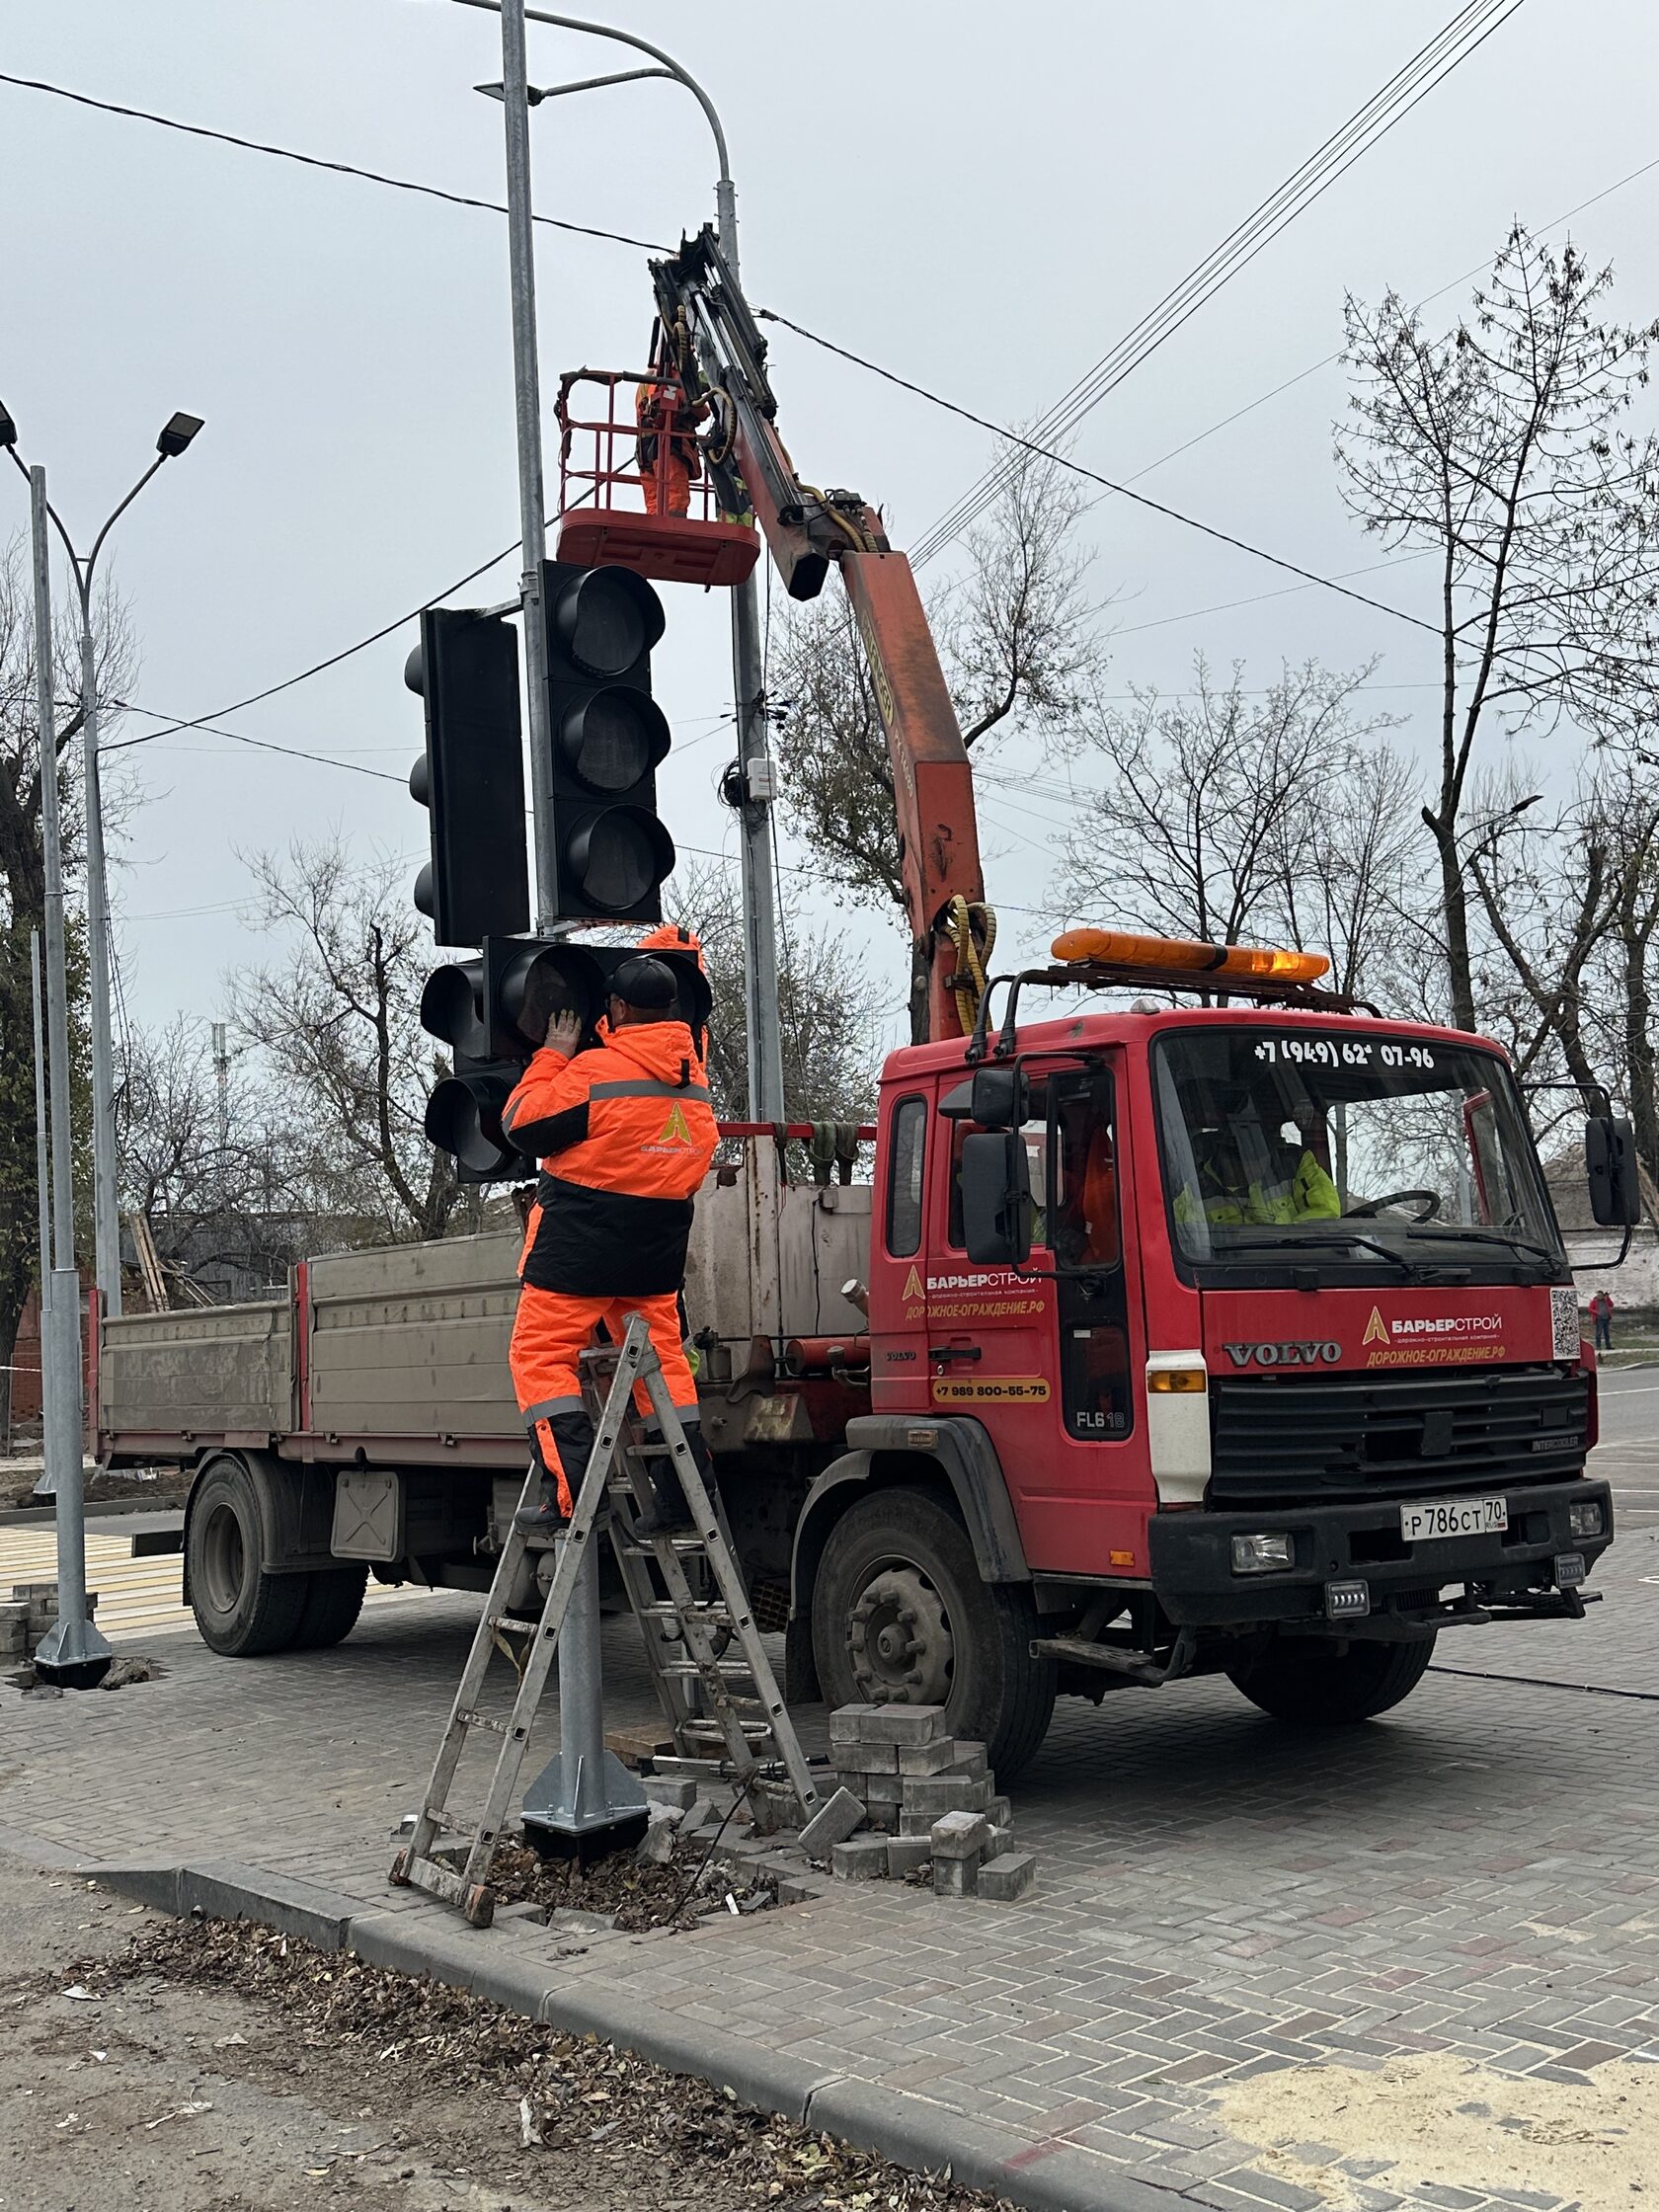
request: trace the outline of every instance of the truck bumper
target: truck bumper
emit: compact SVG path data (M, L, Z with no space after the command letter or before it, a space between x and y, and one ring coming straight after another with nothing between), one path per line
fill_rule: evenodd
M1586 1573L1613 1540L1613 1507L1607 1482L1580 1478L1507 1493L1510 1528L1500 1533L1408 1543L1400 1537L1399 1501L1214 1512L1200 1508L1152 1514L1147 1525L1152 1589L1167 1619L1177 1626L1238 1627L1297 1622L1335 1627L1343 1618L1353 1619L1354 1632L1383 1633L1390 1617L1424 1615L1449 1585L1473 1585L1476 1604L1532 1611L1579 1611L1562 1593L1572 1569L1558 1577L1557 1560L1580 1558ZM1287 1569L1239 1574L1232 1569L1232 1539L1264 1532L1289 1532L1294 1543L1294 1564ZM1602 1534L1589 1538L1571 1534L1568 1507L1590 1503L1602 1507ZM1364 1584L1364 1612L1344 1617L1330 1587Z

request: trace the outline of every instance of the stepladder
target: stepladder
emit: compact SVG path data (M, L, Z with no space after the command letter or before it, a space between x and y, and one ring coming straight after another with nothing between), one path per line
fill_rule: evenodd
M733 1544L676 1414L644 1319L632 1314L620 1343L584 1354L583 1388L595 1438L566 1525L552 1538L524 1532L515 1521L508 1530L413 1832L394 1859L390 1879L455 1905L476 1928L490 1926L496 1901L490 1878L577 1586L600 1538L608 1541L645 1646L649 1668L676 1752L734 1782L741 1796L786 1786L806 1820L818 1804L817 1792L758 1630ZM450 1800L467 1747L482 1736L498 1743L482 1805L462 1813ZM662 1528L650 1467L669 1462L687 1506L684 1526ZM493 1655L505 1648L517 1676L510 1711L485 1710L485 1686ZM532 1463L519 1502L527 1507L536 1497L541 1471ZM539 1611L522 1596L526 1582L541 1593Z

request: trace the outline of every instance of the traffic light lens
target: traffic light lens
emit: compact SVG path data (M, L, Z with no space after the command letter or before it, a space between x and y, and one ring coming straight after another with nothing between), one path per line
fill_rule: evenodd
M589 789L609 793L626 792L652 771L669 750L671 741L665 716L646 693L630 688L614 687L599 691L570 712L565 721L560 737L569 770Z
M587 819L574 832L566 849L570 872L591 911L621 912L646 899L672 869L674 858L672 842L659 821L641 808L615 807Z
M613 567L591 570L569 581L557 597L553 620L558 638L568 656L588 674L604 679L625 673L659 641L665 624L661 603L648 585L628 571Z

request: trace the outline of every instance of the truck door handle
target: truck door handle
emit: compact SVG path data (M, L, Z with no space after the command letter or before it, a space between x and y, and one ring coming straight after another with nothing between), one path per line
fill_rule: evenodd
M930 1347L928 1355L929 1359L942 1362L955 1361L979 1361L983 1355L981 1347L954 1346Z

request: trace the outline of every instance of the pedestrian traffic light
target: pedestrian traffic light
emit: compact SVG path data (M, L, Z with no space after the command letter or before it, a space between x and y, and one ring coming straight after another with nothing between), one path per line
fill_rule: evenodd
M674 865L674 844L657 815L656 772L672 742L666 718L651 696L650 655L666 627L661 602L649 583L628 569L548 562L543 567L552 742L551 823L544 826L552 846L559 917L569 919L658 920L661 916L660 887Z
M455 1158L459 1181L476 1182L524 1179L532 1165L502 1134L501 1115L532 1053L544 1042L547 1014L574 1011L582 1021L582 1046L594 1044L616 968L637 955L635 945L580 945L566 940L492 936L485 939L479 958L447 965L432 974L422 997L421 1018L424 1029L449 1047L452 1073L438 1082L428 1101L424 1127L430 1142ZM680 988L675 1014L698 1033L708 1021L713 996L694 953L652 950L674 973ZM521 1027L534 979L540 1034Z
M411 794L430 811L431 858L415 885L414 903L432 921L439 945L478 946L490 933L510 933L529 926L529 909L516 632L502 618L468 610L428 608L421 615L421 639L406 663L405 683L425 700L427 743L409 777Z

